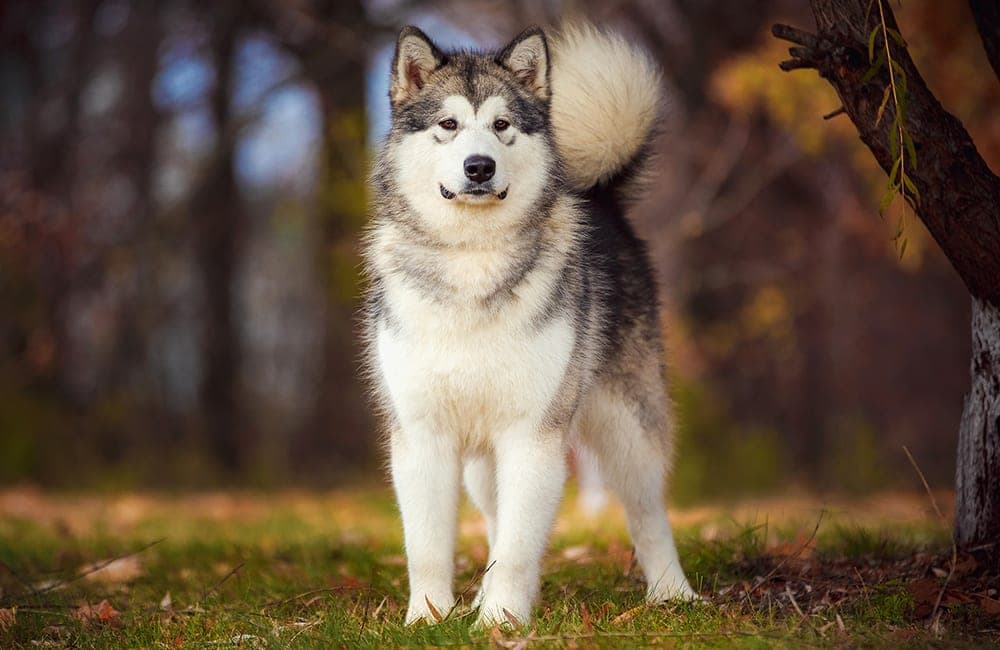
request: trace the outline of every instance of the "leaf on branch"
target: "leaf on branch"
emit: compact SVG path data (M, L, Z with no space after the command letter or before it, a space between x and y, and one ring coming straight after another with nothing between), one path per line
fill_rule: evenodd
M895 160L901 160L899 146L899 141L900 121L901 117L898 110L894 117L888 136L888 142L891 156Z
M875 41L879 31L880 31L881 25L876 24L873 28L869 36L868 41L868 58L869 62L872 62L874 58Z
M886 59L884 53L880 53L871 66L862 78L861 81L862 84L869 82L881 69L885 64Z
M888 183L891 189L899 186L897 179L901 168L902 162L902 158L896 158L890 170Z
M906 72L900 63L893 58L890 62L892 68L895 72L897 76L896 80L897 84L897 95L900 96L906 92Z
M890 97L891 91L891 86L887 85L884 90L883 97L877 110L875 126L877 127L880 123L883 117L886 106Z
M917 169L917 159L915 147L912 137L906 132L904 132L904 143L910 159L910 165L913 169Z
M880 215L884 217L885 213L890 206L896 194L896 189L897 188L890 186L885 193L880 201L879 210Z
M904 173L902 176L902 180L903 184L907 191L909 195L915 202L919 200L919 192L916 187L914 183L909 176Z

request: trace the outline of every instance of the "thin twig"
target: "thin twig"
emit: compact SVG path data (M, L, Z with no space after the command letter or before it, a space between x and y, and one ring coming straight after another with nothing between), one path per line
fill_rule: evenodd
M829 120L835 117L846 113L846 109L844 106L840 106L840 107L822 116L824 120Z
M97 563L85 570L78 573L74 576L65 580L57 581L40 589L32 589L34 595L42 594L67 585L80 580L91 574L98 572L113 563L120 560L137 555L166 540L164 537L149 543L132 552Z
M906 154L906 145L904 137L904 126L902 116L902 106L898 97L892 58L889 43L890 39L884 13L883 0L875 0L878 5L884 48L890 83L898 132L899 176L899 193L904 200L901 208L900 229L906 216L906 166L905 162Z
M346 591L352 588L346 585L337 585L339 586L318 588L312 589L293 596L281 599L269 601L264 607L267 608L279 607L307 597L325 593L337 593Z
M23 588L34 596L37 596L39 593L32 584L23 578L21 576L15 569L6 562L0 561L0 567L1 567L8 571Z
M780 39L795 43L815 50L819 44L819 36L785 24L774 24L771 30L773 35Z
M789 599L793 607L800 617L805 618L805 615L800 607L797 602L797 601L788 584L786 582L785 588L785 592Z
M805 549L815 538L826 511L825 509L820 511L820 515L810 536L806 540L796 551L782 559L772 570L747 592L748 596L775 576L780 569L792 559L797 559Z
M465 587L456 598L455 602L444 618L445 621L450 617L464 600L464 598L475 583L479 581L492 569L496 562L495 560L491 562L483 569L474 574Z
M245 562L242 562L237 565L221 579L210 588L202 593L200 600L204 601L211 595L217 592L220 587L232 577L238 573L245 565Z
M789 599L793 607L798 614L799 618L792 627L792 631L798 629L803 623L807 621L809 617L809 613L804 613L797 602L797 601L787 582L785 588L785 592ZM811 625L810 627L816 628Z
M949 571L940 590L930 617L931 624L933 624L948 585L954 574L957 563L957 547L952 534L951 539L951 554ZM939 507L931 489L924 475L907 447L903 445L903 450L920 479L928 495L935 512L945 526L948 527L948 523Z

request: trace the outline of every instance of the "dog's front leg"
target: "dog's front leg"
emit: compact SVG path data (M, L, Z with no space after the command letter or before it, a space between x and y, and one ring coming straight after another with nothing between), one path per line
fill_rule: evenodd
M417 426L396 430L391 437L391 456L392 476L403 523L410 589L409 604L405 620L407 624L423 619L431 623L447 615L455 604L452 587L460 476L460 463L454 439Z
M506 432L495 440L497 489L497 528L495 546L491 553L492 565L484 581L484 595L480 602L478 625L507 624L512 616L522 623L529 622L533 604L539 589L540 564L561 496L566 473L564 438L561 431L541 431L527 426Z

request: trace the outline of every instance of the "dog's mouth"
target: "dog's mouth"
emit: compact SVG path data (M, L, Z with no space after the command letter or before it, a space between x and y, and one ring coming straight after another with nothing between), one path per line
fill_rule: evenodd
M491 188L483 187L474 187L466 189L456 193L449 190L442 184L439 184L440 193L446 200L453 200L460 197L466 200L473 200L479 202L479 200L488 197L503 201L508 195L509 186L498 192Z

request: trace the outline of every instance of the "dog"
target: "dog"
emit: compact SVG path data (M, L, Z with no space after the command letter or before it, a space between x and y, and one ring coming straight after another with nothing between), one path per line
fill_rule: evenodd
M457 606L452 586L461 482L486 521L490 561L474 603L478 625L528 623L539 592L540 566L563 489L569 445L584 445L597 457L602 476L622 500L650 602L697 599L681 568L662 496L672 454L672 412L665 393L665 366L656 287L647 249L624 216L624 207L638 195L660 109L660 71L648 57L619 36L585 24L565 28L550 38L539 28L528 28L497 53L444 52L416 27L405 27L399 34L390 76L391 129L371 171L373 213L362 247L368 286L363 316L367 367L375 399L386 420L391 473L403 525L410 593L405 623L439 621Z

